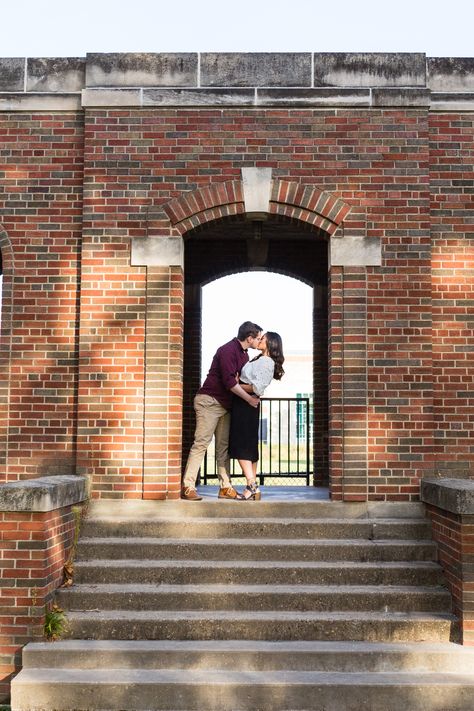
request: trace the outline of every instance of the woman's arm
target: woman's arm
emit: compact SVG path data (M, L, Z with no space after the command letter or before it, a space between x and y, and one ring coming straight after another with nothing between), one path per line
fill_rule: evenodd
M254 367L254 372L251 379L253 391L258 397L262 396L265 390L272 381L274 372L274 362L269 356L263 356L253 363Z

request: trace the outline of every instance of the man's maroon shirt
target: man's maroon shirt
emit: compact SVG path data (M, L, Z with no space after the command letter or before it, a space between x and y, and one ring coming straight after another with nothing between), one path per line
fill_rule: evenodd
M232 394L229 389L233 387L238 383L238 377L244 364L249 361L249 357L247 351L243 349L238 339L234 338L229 342L218 348L213 358L211 366L207 376L202 386L197 393L201 394L205 394L213 397L228 410L231 410Z

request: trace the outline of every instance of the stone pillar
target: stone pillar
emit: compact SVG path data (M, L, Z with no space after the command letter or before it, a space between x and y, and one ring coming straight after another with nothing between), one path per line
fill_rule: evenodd
M438 559L443 568L453 600L453 612L458 616L460 623L461 644L474 647L474 481L470 480L442 478L440 479L426 479L421 481L421 499L425 502L428 516L431 520L433 537L438 545Z
M330 246L330 374L329 378L330 396L331 487L332 498L349 501L368 500L368 374L367 351L367 267L381 265L381 248L379 239L354 236L331 237Z
M143 499L154 499L179 498L181 481L183 340L184 285L183 277L183 243L181 237L149 237L132 239L132 266L147 265L146 289L145 375L144 420Z
M5 484L0 489L0 526L2 581L0 588L0 625L2 632L0 647L0 702L8 697L10 677L21 669L21 648L29 641L42 640L45 615L52 603L55 590L62 584L64 578L63 569L71 550L76 529L80 521L81 508L74 511L73 507L86 499L86 478L68 475L47 477Z

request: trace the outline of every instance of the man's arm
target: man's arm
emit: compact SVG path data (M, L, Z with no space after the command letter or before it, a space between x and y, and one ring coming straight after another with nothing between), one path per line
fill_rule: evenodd
M230 391L237 395L246 401L250 405L256 408L260 402L259 398L246 392L240 384L236 384L234 387L230 388Z

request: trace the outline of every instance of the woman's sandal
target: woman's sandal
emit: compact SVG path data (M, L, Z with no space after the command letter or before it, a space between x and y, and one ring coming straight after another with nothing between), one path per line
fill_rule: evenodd
M245 487L244 491L241 496L243 501L257 500L261 500L261 492L256 482L252 482ZM246 490L251 493L247 496L245 494Z

